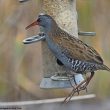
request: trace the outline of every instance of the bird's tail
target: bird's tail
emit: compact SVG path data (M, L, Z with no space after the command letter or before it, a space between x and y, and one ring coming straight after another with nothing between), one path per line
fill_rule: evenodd
M105 70L110 71L110 68L105 65L102 65L102 69Z

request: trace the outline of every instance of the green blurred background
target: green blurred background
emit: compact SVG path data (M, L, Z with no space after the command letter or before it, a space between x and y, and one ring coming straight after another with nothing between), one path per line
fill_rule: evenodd
M21 4L16 0L0 0L0 100L4 101L25 100L38 99L51 98L58 97L62 97L68 94L70 90L71 89L61 90L44 90L40 89L39 85L42 78L42 71L41 46L40 42L29 45L24 45L22 42L23 39L30 36L37 34L39 30L36 27L31 30L27 31L25 29L26 26L34 20L37 16L39 12L40 8L39 3L42 1L38 0L32 0L28 2ZM104 60L106 65L110 66L110 11L109 13L110 5L110 0L77 0L78 22L79 30L86 31L93 31L97 32L95 37L84 37L80 36L80 39L92 46L99 52ZM110 97L110 74L109 72L101 71L97 71L93 79L91 81L88 87L88 93L94 93L96 94L98 98L105 99L109 97ZM83 94L87 94L84 92L80 93Z

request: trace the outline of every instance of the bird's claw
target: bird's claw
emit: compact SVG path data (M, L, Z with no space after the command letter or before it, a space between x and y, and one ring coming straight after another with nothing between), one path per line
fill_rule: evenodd
M73 87L73 89L69 95L65 98L64 103L68 103L71 99L74 94L77 93L79 96L79 92L83 90L86 90L87 93L87 84L88 86L87 81L88 80L84 80L84 81L80 83L80 84L75 87L71 86ZM82 87L82 85L83 85L83 86Z
M85 90L86 90L87 93L87 87L82 87L80 88L79 86L78 88L74 88L71 93L67 96L63 102L66 103L68 103L71 99L72 97L76 92L79 96L80 91Z

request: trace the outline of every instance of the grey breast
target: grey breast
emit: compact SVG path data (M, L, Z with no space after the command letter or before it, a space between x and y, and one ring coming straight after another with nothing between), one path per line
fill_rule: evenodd
M63 63L66 67L71 69L71 63L67 61L69 60L68 57L67 58L63 52L62 52L60 47L54 42L53 41L50 37L46 36L46 40L49 48L55 56L57 58Z

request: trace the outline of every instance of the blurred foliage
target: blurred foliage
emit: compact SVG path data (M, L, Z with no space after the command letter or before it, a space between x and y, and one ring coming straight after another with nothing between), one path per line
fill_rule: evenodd
M32 35L36 34L39 30L36 31L36 28L28 31L28 33L25 29L25 28L29 23L35 19L40 10L40 5L39 7L40 0L32 0L28 2L21 4L16 0L0 0L0 54L0 100L15 100L36 99L49 97L53 97L64 96L67 91L61 90L60 91L56 90L50 90L52 91L45 90L45 91L40 89L39 87L40 81L42 77L42 68L41 49L41 45L40 43L36 43L31 45L24 45L22 42L23 39ZM80 37L82 40L91 45L103 56L106 65L107 64L110 68L110 39L109 35L110 31L110 16L109 11L110 1L108 0L105 1L103 0L98 1L94 0L77 0L78 22L79 29L85 31L94 31L98 34L94 37ZM101 71L100 71L96 73L89 86L89 90L87 91L91 91L97 94L100 98L104 98L110 96L110 81L109 79L110 73Z

